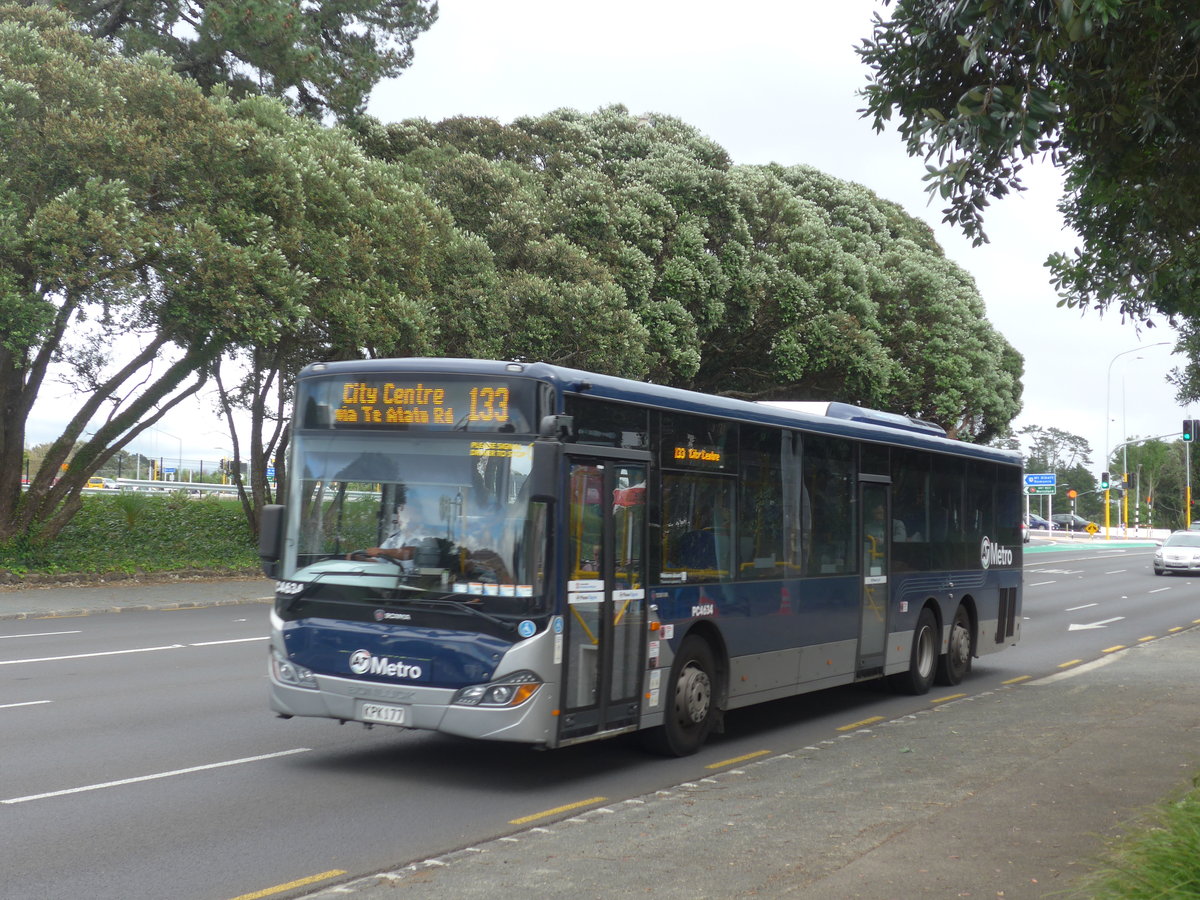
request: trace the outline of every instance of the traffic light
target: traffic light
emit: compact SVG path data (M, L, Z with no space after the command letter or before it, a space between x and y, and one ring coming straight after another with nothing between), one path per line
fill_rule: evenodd
M1099 486L1101 490L1108 490L1110 486L1110 476L1109 472L1102 472Z
M1190 442L1194 441L1196 420L1188 419L1184 419L1182 425L1182 440L1185 442Z

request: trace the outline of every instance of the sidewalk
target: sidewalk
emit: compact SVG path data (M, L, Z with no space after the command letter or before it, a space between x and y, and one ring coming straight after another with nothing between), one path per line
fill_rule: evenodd
M309 900L385 900L436 897L488 900L500 896L596 898L644 896L688 900L753 896L873 900L1070 897L1072 884L1092 870L1110 838L1135 825L1148 807L1189 787L1200 772L1200 628L1117 652L1087 667L941 704L922 712L774 756L659 793L612 804L451 854L315 892Z
M126 611L141 611L155 609L173 609L270 601L273 595L273 583L261 575L226 579L198 578L180 578L151 583L141 583L125 580L64 586L55 585L0 589L0 620L64 617Z

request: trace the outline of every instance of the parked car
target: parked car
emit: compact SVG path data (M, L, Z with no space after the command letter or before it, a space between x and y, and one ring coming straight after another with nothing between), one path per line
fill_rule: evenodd
M1095 524L1086 519L1075 514L1064 514L1055 514L1051 516L1051 521L1055 523L1060 529L1065 529L1071 531L1086 531L1089 525Z
M1051 522L1036 514L1030 513L1028 517L1028 528L1036 530L1056 530L1058 527L1057 523Z
M118 489L118 483L113 479L105 478L97 476L93 476L88 479L86 487L93 489Z
M1155 575L1162 575L1168 572L1200 572L1200 533L1189 531L1175 531L1156 549L1153 559L1153 568Z

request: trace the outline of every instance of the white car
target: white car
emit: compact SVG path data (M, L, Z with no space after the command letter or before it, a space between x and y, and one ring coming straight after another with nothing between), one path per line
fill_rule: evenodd
M1168 572L1200 572L1200 532L1184 531L1175 531L1155 551L1153 565L1155 575L1162 575Z

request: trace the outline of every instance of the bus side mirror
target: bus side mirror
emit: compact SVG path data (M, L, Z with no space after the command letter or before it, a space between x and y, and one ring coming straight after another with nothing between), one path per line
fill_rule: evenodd
M539 426L539 437L562 441L570 441L574 427L573 416L565 415L546 415L542 419Z
M264 574L272 578L276 576L281 555L283 531L286 507L282 505L270 504L262 508L259 525L259 556Z
M529 483L531 500L537 502L552 503L557 497L558 478L560 469L562 447L559 443L538 441L533 444L533 457Z

